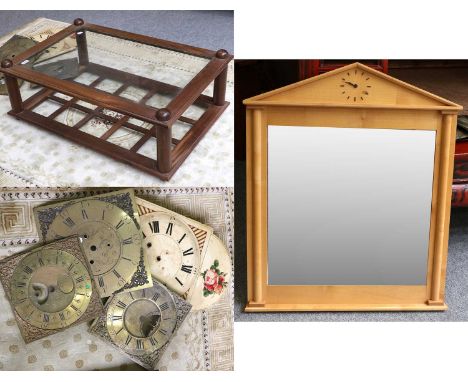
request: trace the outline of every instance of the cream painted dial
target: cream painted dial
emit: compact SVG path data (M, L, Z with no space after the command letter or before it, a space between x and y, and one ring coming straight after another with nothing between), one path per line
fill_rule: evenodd
M345 100L351 103L360 103L366 100L370 96L372 89L372 79L370 75L364 71L357 69L352 69L342 73L339 83L339 90Z
M161 282L180 295L184 295L191 287L199 274L200 262L200 251L197 239L191 228L184 222L175 215L164 212L154 212L140 217L143 234L143 247L150 265L151 273L157 280Z
M112 341L126 352L132 354L139 355L159 349L168 342L176 328L177 324L177 307L174 299L167 289L156 283L152 287L137 291L125 293L121 293L114 296L107 306L106 317L106 327Z
M124 211L114 204L95 199L87 199L66 205L51 223L46 235L46 241L54 240L72 235L80 235L83 249L95 279L101 297L106 297L123 287L131 278L140 261L141 249L141 234L134 220Z
M79 319L86 310L91 299L92 289L91 277L85 265L77 258L64 250L47 249L33 252L22 259L15 268L10 284L11 300L15 310L22 319L32 325L44 329L55 329L67 327Z

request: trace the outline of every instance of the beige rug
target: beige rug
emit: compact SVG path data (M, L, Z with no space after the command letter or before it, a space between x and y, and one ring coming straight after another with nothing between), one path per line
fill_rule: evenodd
M141 369L122 354L87 332L87 324L79 325L44 339L25 345L21 337L10 306L0 285L0 370L64 370ZM233 340L233 278L224 298L208 310L190 313L160 361L160 370L232 370L234 353ZM226 245L230 252L232 259L233 253L234 223L233 188L165 188L155 189L141 188L135 190L136 195L198 220L214 228L214 232ZM51 189L21 188L7 189L0 189L0 258L23 250L37 244L38 238L32 212L34 206L57 200L90 196L90 189Z
M232 103L189 156L169 182L164 182L130 166L119 162L49 132L7 115L11 107L7 96L0 96L0 168L4 168L20 177L40 186L113 187L124 185L157 186L191 186L196 185L208 187L220 185L234 187L234 173L233 160L234 156L233 79L233 66L232 61L229 68L226 99ZM123 70L130 70L134 73L168 82L174 85L185 86L206 63L205 59L158 48L145 46L106 36L97 34L88 36L88 51L94 62ZM41 18L0 39L0 45L11 37L14 33L29 37L36 35L43 31L65 27L69 24L47 19ZM109 139L113 143L127 148L135 143L136 133L123 131L114 133ZM92 120L81 129L91 134L101 134L110 127L98 120ZM67 124L74 124L82 117L81 112L70 110L56 118L61 122ZM139 153L155 158L156 148L153 141L149 140L139 151ZM46 102L38 106L35 111L48 115L59 107L54 103ZM130 87L121 94L125 97L136 100L141 97L141 89ZM39 90L30 88L28 83L24 83L20 89L24 100ZM173 128L174 137L179 138L187 131L186 124L178 123ZM149 105L160 107L168 101L161 96L155 96L148 101ZM200 111L198 107L191 107L184 115L188 117L198 118ZM116 84L106 79L102 84L103 90L113 89ZM88 82L87 73L78 77L80 82ZM213 88L211 84L203 93L211 95ZM14 186L6 179L2 181L2 186ZM67 58L67 52L59 58Z

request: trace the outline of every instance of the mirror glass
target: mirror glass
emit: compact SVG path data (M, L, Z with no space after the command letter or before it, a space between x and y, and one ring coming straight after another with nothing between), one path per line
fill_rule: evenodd
M268 126L268 285L424 285L426 281L435 144L435 131L284 126Z

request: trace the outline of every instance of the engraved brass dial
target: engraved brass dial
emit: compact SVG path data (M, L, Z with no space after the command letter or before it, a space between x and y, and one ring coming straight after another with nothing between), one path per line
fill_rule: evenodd
M102 195L38 207L35 212L39 227L44 240L48 242L73 235L78 235L81 240L82 247L96 282L96 286L101 297L106 297L111 295L115 292L127 289L132 290L150 286L152 281L146 265L142 247L142 239L138 217L133 200L133 190L123 190Z
M176 303L172 295L167 289L160 285L155 283L153 287L133 292L117 294L112 299L107 306L106 319L106 324L108 332L112 341L128 353L138 355L147 352L152 352L164 346L172 336L177 324L177 312Z
M370 75L364 71L360 69L352 69L342 73L339 83L339 90L340 92L347 102L354 103L359 103L363 102L370 96L372 89L372 79Z
M11 302L15 310L22 319L32 325L44 329L55 329L67 327L79 319L87 309L91 298L92 290L91 278L85 265L76 257L64 250L52 249L46 249L31 253L23 258L18 264L13 273L10 283Z
M150 265L151 273L157 280L161 282L180 295L184 295L188 291L199 274L200 260L200 251L196 236L190 227L176 215L164 212L157 212L141 216L141 220L143 235L143 247Z

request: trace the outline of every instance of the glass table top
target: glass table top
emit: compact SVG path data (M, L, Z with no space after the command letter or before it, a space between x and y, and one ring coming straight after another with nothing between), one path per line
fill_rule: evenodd
M77 37L74 33L30 58L28 65L32 70L46 74L53 77L82 84L126 99L130 101L158 109L167 106L198 73L209 63L209 59L160 47L137 42L86 30L77 32L86 34L86 42L88 62L80 54L77 44Z

